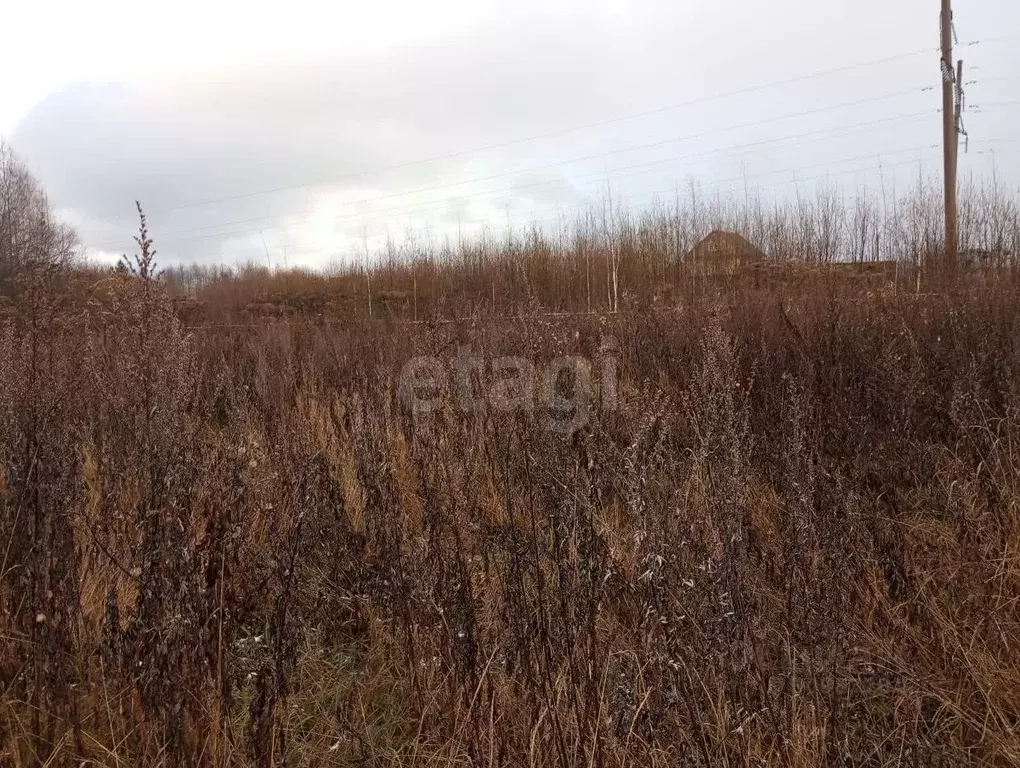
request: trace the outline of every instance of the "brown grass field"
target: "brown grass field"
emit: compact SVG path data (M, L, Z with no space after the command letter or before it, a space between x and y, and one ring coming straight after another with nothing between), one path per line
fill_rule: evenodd
M916 259L849 267L806 248L720 277L687 275L668 215L601 240L593 230L560 244L535 236L418 260L396 256L365 271L155 271L147 232L131 269L107 275L81 267L20 263L0 316L0 765L408 766L1006 766L1020 764L1020 284L1011 262L986 271L932 276L940 254L930 240L910 240ZM399 372L421 355L451 365L468 356L483 363L463 380L470 393L491 393L501 382L492 362L514 356L539 370L567 355L590 360L593 382L558 376L520 408L464 407L464 391L435 385L432 409L412 408ZM1016 208L996 241L1017 243Z

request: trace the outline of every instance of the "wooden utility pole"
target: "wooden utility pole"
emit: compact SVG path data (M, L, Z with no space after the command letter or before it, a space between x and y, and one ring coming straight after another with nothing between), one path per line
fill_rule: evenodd
M955 87L955 119L954 123L956 132L956 139L953 144L954 160L954 168L958 173L959 141L961 136L966 137L967 135L963 123L964 96L963 87L963 61L961 58L957 63Z
M943 265L944 277L948 280L955 274L957 257L957 159L959 136L959 118L957 112L957 92L963 86L957 80L953 65L953 26L951 0L941 0L941 71L943 98L944 188L945 198L945 256Z

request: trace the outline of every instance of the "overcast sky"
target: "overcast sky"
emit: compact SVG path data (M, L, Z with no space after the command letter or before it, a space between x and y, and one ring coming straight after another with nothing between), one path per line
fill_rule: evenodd
M131 250L135 198L143 203L164 262L230 262L254 260L319 266L390 238L477 232L572 216L611 192L616 202L639 208L695 180L707 194L742 195L746 185L768 197L833 183L849 193L880 178L902 190L922 172L939 171L938 0L633 0L627 3L598 0L377 0L373 3L188 0L159 4L106 0L87 3L45 0L6 7L0 59L0 132L41 180L60 214L77 227L91 253L108 257ZM969 153L961 156L961 171L1020 184L1020 137L1013 129L1020 118L1020 4L1014 0L956 0L957 54L967 65Z

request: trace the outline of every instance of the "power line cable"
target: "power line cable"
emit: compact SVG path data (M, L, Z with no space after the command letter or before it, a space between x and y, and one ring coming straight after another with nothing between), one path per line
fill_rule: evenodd
M873 96L818 108L736 124L648 143L606 151L535 166L526 167L437 186L425 186L388 194L351 200L349 204L367 203L426 192L446 189L493 180L522 173L530 173L580 162L590 161L624 153L656 148L674 143L712 136L722 133L804 117L923 92L931 91L933 86L922 86L877 96ZM275 214L217 223L167 232L164 236L171 237L211 228L263 222L287 216L299 215L299 212L292 211Z
M804 177L798 177L766 184L754 184L753 192L794 184L825 180L845 175L866 173L917 164L922 158L918 158L892 163L886 163L825 173ZM523 226L551 224L561 222L572 214L591 210L593 204L591 200L560 211L554 216L540 219L535 217L534 210L527 214L528 220ZM741 183L749 179L756 179L793 172L828 163L820 163L815 165L784 169L752 177L733 177L712 182L699 186L699 190L722 188L726 186ZM655 190L624 197L628 205L645 198L652 198L651 203L658 196L675 193L675 187ZM484 218L458 221L460 227L492 224L496 221L492 216ZM306 249L296 253L300 256L322 256L329 248L324 247L316 249ZM938 145L922 148L914 148L899 152L925 152L924 158L931 159L935 156L928 152ZM866 158L871 159L872 155L843 160L842 163ZM992 150L984 150L973 154L979 155L990 154ZM997 154L1014 154L1016 150ZM884 157L895 153L883 152Z
M628 171L633 169L654 168L665 163L686 161L733 153L762 146L787 145L791 140L814 137L824 138L834 133L848 133L864 128L916 119L932 113L925 111L791 135L778 138L727 146L692 154L676 155L651 161L583 174L570 180L573 184L589 177L603 178L606 172L616 175L621 171ZM398 213L420 210L462 201L471 201L490 196L517 192L522 190L563 183L563 178L552 179L453 197L379 209L371 209L349 214L338 214L333 220L345 220L363 218L386 213ZM162 237L172 237L179 234L189 234L219 227L255 222L291 215L287 213L247 220L212 224L165 233ZM454 185L432 187L429 191L441 191ZM792 147L801 146L810 142L797 141ZM215 237L218 233L212 233L209 237Z
M704 186L714 188L736 183L757 180L813 168L859 161L874 158L874 152L869 154L846 158L834 161L826 161L803 166L789 167L756 175L735 177L711 182ZM833 172L813 177L798 177L768 185L757 184L755 188L767 188L774 186L801 182L821 178L876 170L880 167L890 168L918 162L919 158L902 162L864 168ZM922 153L931 149L931 145L927 147L914 147L882 153L883 157L907 153ZM567 209L568 212L589 209L593 203L589 200ZM482 219L465 221L461 220L461 224L491 223L495 217L489 216ZM638 197L663 194L672 191L676 187L670 189L639 193ZM199 241L212 238L208 235L174 241L178 243ZM237 236L251 233L251 230L241 230L224 236Z
M445 199L410 207L406 206L374 210L361 213L340 215L333 217L333 222L346 221L354 222L373 216L425 212L436 206L448 205L452 202L461 201L473 202L484 195L503 194L537 186L547 185L552 182L537 182L533 184L510 189L459 198ZM617 180L643 174L656 169L647 167L693 159L700 156L696 155L673 157L618 169L614 171L628 171L634 169L641 169L634 173L609 173L609 179ZM226 237L234 237L255 232L246 228L223 233L214 233L206 235L194 235L173 239L168 234L163 242L174 244ZM573 180L575 191L578 184L604 184L607 174L600 171L587 174L580 178ZM867 155L820 162L803 167L811 168L828 165L837 165L843 163L873 157L873 152ZM906 149L886 152L882 154L898 154L917 151L918 147L911 147ZM742 148L756 145L742 145ZM763 175L770 175L776 172L770 172ZM703 156L710 153L699 153Z
M608 119L541 133L467 150L461 150L441 155L410 161L352 174L347 174L311 183L282 186L176 205L159 212L166 213L283 192L312 188L339 181L349 181L395 170L477 154L590 129L661 114L679 109L769 89L808 81L858 69L890 63L929 53L936 49L924 48L905 53L818 71L813 73L743 88ZM974 41L963 45L978 45L983 41Z
M856 168L775 182L768 184L755 184L753 192L793 184L798 184L814 181L827 180L835 176L869 172L915 164L915 159L893 163L887 163L860 168ZM528 218L521 226L527 227L562 223L572 215L592 210L592 201L584 203L559 211L554 217L536 218L533 212L526 214ZM625 196L623 200L632 205L635 201L650 198L649 202L660 196L675 193L676 187L660 189L631 196ZM329 247L321 247L296 252L297 256L329 256ZM496 221L491 217L457 222L461 226L491 225ZM743 182L742 176L710 183L699 189L713 188L719 185ZM342 254L333 253L334 258Z

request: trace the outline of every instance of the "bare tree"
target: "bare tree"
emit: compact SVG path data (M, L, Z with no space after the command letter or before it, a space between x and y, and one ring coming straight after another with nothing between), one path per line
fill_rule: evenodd
M78 243L76 235L69 227L56 221L53 217L48 200L40 185L6 143L0 142L0 292L8 292L13 278L20 272L34 265L65 265L75 256Z

